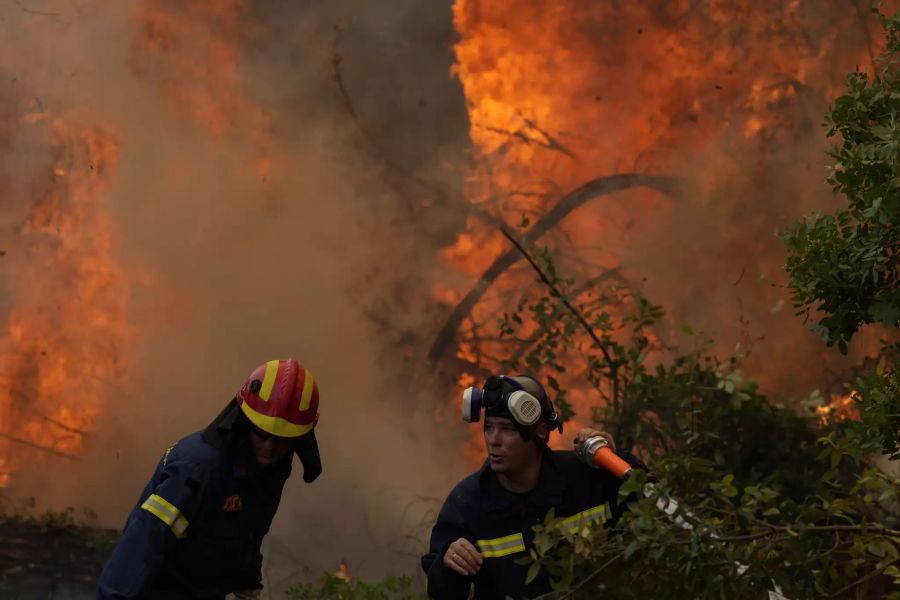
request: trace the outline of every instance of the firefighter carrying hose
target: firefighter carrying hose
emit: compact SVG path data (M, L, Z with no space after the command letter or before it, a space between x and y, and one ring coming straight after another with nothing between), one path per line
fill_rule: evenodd
M303 466L305 482L312 482L322 471L314 429L318 419L318 390L312 374L292 358L269 361L252 372L237 395L205 430L189 435L165 451L153 475L128 518L121 539L103 571L98 586L98 600L133 598L168 600L222 600L231 592L239 599L250 600L260 598L262 557L259 549L278 507L284 484L291 472L292 452L297 454Z
M556 517L564 517L564 524L576 530L592 523L612 524L626 508L617 500L621 479L606 469L591 468L572 451L551 451L547 445L551 430L563 428L542 385L530 376L509 377L501 375L489 377L483 388L468 388L463 395L463 419L469 422L478 422L484 409L484 435L488 458L480 469L467 477L452 490L442 508L432 531L428 553L422 557L422 566L427 575L428 596L435 600L466 600L472 591L474 599L530 598L552 591L548 575L542 572L529 584L524 583L529 565L516 563L531 549L534 534L533 526L542 524L548 511L553 507ZM614 451L610 434L583 428L575 438L575 451L583 451L582 444L590 438L604 437ZM646 468L641 461L625 452L618 452L629 467ZM612 461L624 464L612 455Z

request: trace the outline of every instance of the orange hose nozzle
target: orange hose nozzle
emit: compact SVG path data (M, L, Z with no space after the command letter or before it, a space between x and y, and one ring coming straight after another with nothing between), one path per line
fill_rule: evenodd
M585 441L582 447L582 456L590 466L597 468L602 468L619 478L623 479L630 474L632 467L625 461L616 455L609 446L607 440L600 436L596 436Z

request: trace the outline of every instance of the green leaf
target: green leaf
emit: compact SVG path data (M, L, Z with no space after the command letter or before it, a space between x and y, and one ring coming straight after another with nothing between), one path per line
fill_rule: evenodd
M527 572L525 582L527 584L531 583L538 575L541 569L541 563L537 562L532 563Z
M634 553L638 549L639 545L638 540L634 540L629 543L624 552L623 556L625 560L628 560Z
M879 558L885 557L885 551L882 540L873 540L867 545L867 549L869 553Z

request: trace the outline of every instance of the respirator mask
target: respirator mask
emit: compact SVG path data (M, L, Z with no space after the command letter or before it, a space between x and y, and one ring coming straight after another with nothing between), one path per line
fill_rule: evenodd
M557 428L562 432L562 427L558 416L540 383L528 376L510 377L502 375L487 378L483 388L469 387L462 394L462 412L463 420L470 423L480 421L482 409L486 416L497 416L509 418L523 428L529 428L544 419L551 428Z

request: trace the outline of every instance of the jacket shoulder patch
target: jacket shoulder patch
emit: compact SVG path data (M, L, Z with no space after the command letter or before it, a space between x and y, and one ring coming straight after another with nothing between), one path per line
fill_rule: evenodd
M243 503L242 498L239 494L234 494L226 499L223 508L225 512L234 512L243 510Z

